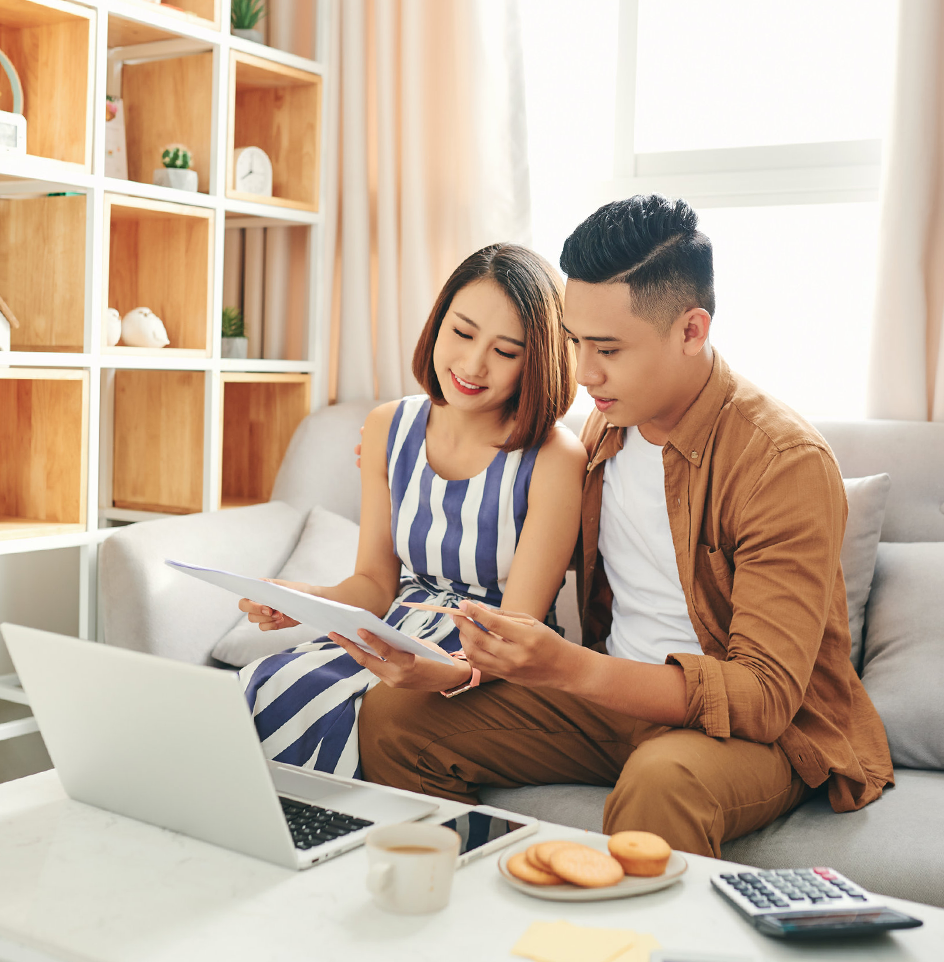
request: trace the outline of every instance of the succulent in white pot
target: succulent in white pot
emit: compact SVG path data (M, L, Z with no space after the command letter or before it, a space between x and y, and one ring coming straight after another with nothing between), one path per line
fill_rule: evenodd
M255 27L258 21L266 15L264 0L233 0L231 10L231 33L238 37L260 43L264 43L264 37L262 32Z
M197 191L199 178L197 172L191 168L193 157L192 152L185 146L181 144L173 144L167 146L162 153L162 167L154 170L152 180L155 185L190 191Z
M122 334L122 321L121 316L117 309L113 308L105 308L103 319L103 330L106 345L110 347L118 344Z
M224 307L222 313L222 329L221 356L225 358L232 358L245 359L248 355L248 339L245 335L243 316L241 310L235 307Z
M146 348L162 348L170 344L163 322L148 307L138 307L127 313L122 320L122 339L125 345Z

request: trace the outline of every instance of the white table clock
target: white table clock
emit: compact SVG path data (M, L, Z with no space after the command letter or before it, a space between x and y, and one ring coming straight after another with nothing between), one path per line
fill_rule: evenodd
M235 149L234 156L234 186L237 191L260 196L271 197L273 180L272 165L268 155L260 148L253 145Z

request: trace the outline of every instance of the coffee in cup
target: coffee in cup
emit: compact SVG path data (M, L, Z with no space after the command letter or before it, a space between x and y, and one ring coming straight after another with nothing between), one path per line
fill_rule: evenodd
M403 914L424 914L441 910L448 903L460 844L458 833L439 825L405 823L374 830L366 838L366 849L370 866L367 879L367 886L377 904L387 911Z

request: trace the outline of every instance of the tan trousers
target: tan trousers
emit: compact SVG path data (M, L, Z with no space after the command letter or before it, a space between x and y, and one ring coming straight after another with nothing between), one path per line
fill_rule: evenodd
M719 857L721 843L761 828L796 805L810 793L777 744L761 744L733 738L717 739L695 730L671 728L641 721L555 690L523 688L500 680L447 700L437 693L395 690L381 683L366 694L360 713L359 738L364 777L371 781L474 804L480 785L504 787L560 783L616 785L606 800L603 829L608 835L621 830L647 830L664 837L675 850Z

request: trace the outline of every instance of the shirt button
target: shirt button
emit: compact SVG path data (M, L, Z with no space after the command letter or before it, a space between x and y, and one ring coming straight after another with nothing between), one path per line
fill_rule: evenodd
M691 459L696 460L698 456L698 452L694 450L691 453Z

